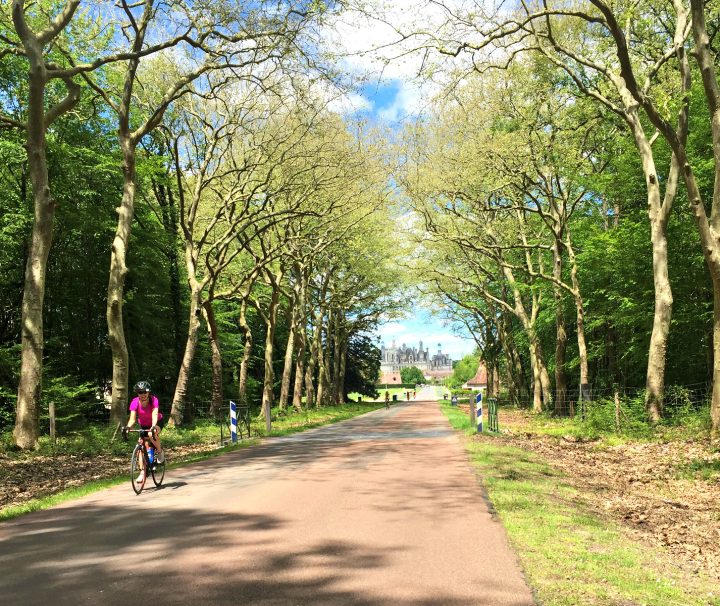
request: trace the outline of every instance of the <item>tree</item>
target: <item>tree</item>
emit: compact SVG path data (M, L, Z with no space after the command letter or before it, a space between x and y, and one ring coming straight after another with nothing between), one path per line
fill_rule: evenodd
M476 376L480 362L479 357L475 354L470 354L465 356L455 364L452 375L448 381L452 387L459 387Z
M34 217L29 252L27 257L22 304L21 335L22 357L16 409L16 421L13 433L16 445L21 448L31 448L37 444L44 347L43 314L47 264L52 240L53 224L56 204L52 197L48 174L46 133L52 124L76 105L80 96L80 87L73 79L74 74L48 62L47 50L63 32L72 19L81 0L69 0L60 12L39 27L33 29L34 18L28 18L24 0L13 0L11 7L12 27L4 23L4 34L14 35L14 39L3 35L4 48L0 49L0 60L11 55L22 55L28 63L26 105L20 117L2 116L4 125L25 130L29 171L34 200ZM48 94L48 85L58 78L66 87L66 96L54 99Z
M425 378L423 372L418 368L414 366L402 368L400 374L402 383L407 384L420 384L425 382Z
M351 337L348 343L346 373L344 379L345 388L347 392L355 392L373 399L379 396L376 386L380 374L381 352L370 336L358 334Z

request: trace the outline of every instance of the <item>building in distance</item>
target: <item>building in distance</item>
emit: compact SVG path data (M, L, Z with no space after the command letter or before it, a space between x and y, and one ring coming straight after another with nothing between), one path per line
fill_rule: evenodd
M399 348L396 344L394 339L390 348L381 347L381 361L380 384L398 384L402 382L400 374L401 368L416 367L421 370L427 380L442 379L451 375L453 371L452 360L448 354L443 354L439 343L437 353L431 356L429 352L429 348L423 349L423 344L420 340L418 348L411 348L403 344Z

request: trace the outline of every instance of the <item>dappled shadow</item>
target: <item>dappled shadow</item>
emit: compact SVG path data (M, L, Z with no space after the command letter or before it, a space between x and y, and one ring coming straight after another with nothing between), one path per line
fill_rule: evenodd
M503 592L492 592L486 601L459 600L449 593L405 599L393 599L392 588L375 587L351 589L358 572L381 571L388 559L399 547L377 549L346 541L319 541L301 550L284 550L275 543L268 543L268 535L285 527L284 519L270 515L208 514L190 509L159 510L140 510L132 507L59 508L32 515L3 526L0 532L0 595L8 597L6 604L40 605L89 604L123 605L146 599L157 605L212 604L348 604L352 605L395 604L426 606L433 604L528 604L520 601L508 601Z

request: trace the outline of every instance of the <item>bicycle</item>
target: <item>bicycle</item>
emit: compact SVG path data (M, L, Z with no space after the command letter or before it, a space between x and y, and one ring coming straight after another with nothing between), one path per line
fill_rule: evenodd
M140 494L144 487L148 477L148 469L156 487L160 487L164 478L166 461L158 462L156 458L151 464L149 457L147 441L149 430L141 429L129 429L125 428L123 431L123 436L126 440L128 433L139 433L138 441L131 456L131 484L135 493ZM146 472L142 474L142 479L139 483L138 478L143 470Z

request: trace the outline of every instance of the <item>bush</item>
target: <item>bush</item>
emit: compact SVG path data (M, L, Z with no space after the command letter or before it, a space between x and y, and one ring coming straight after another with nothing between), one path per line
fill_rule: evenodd
M654 431L645 410L644 396L639 395L634 397L621 399L618 418L616 418L616 407L614 399L601 399L584 402L584 413L581 409L580 413L584 427L592 432L609 433L618 432L626 435L637 436L646 436Z

